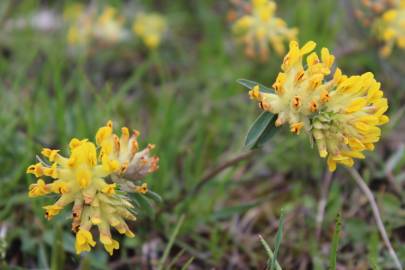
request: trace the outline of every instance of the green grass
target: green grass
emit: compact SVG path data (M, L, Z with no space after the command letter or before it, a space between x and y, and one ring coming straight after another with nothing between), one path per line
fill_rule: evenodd
M282 58L273 53L268 63L259 64L245 58L241 49L235 44L225 15L229 7L226 1L149 0L139 2L144 9L158 11L166 15L171 25L167 40L155 53L149 53L137 42L119 45L87 56L69 54L64 32L38 33L32 30L0 31L0 178L0 227L8 225L6 255L0 266L27 268L54 268L62 262L67 268L107 269L137 264L138 269L160 261L176 270L191 264L197 269L234 267L233 269L263 268L268 258L257 238L258 233L265 239L273 239L280 209L286 209L282 243L278 251L277 260L283 269L294 269L304 262L308 268L316 262L326 268L328 264L328 255L321 246L331 244L335 217L342 205L345 226L341 229L345 236L340 241L339 262L351 269L360 264L380 264L382 269L390 266L390 260L380 239L369 241L375 230L371 216L358 191L344 170L338 170L329 193L321 239L315 237L315 219L325 165L304 136L292 136L286 128L282 129L255 154L218 174L201 188L197 194L190 195L206 174L225 162L246 152L243 146L247 130L261 112L247 95L247 90L235 81L241 78L256 81L270 87L278 73ZM68 143L72 137L93 139L97 129L109 119L113 120L116 127L123 125L140 130L140 144L156 143L155 153L160 157L160 169L145 179L150 188L162 197L162 202L154 202L153 207L139 213L138 221L130 224L138 236L133 239L126 239L114 234L122 248L111 258L98 246L92 253L77 257L74 251L74 236L70 231L68 208L50 222L44 219L42 206L53 201L52 197L31 199L27 197L28 185L34 182L34 177L25 174L26 167L34 162L42 147L60 148L65 155ZM340 48L350 41L368 42L362 36L353 34L344 9L336 0L282 0L277 13L286 19L289 25L299 27L301 42L311 39L332 49ZM380 194L381 209L400 259L405 260L405 246L399 236L404 229L403 196L405 158L395 162L392 172L402 192L402 199L394 195L384 172L385 162L394 154L403 133L404 122L401 117L396 125L386 129L377 150L360 164L374 192ZM405 101L404 83L395 84L380 61L394 69L397 75L404 71L396 67L403 54L388 60L378 60L375 47L369 46L365 50L337 61L350 74L371 70L381 82L392 105L389 114L394 117ZM0 5L1 13L8 19L25 17L43 6L39 1L27 0L6 9L6 1ZM102 2L125 8L124 1L115 0ZM59 12L67 1L49 4Z

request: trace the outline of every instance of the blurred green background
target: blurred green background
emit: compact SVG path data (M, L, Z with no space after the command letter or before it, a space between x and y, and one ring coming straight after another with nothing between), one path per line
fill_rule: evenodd
M155 269L160 259L166 269L265 269L267 255L258 238L259 233L273 248L282 208L285 212L282 241L277 260L284 269L327 269L336 214L342 212L342 229L337 257L339 269L391 269L392 263L379 236L367 201L344 169L338 169L326 194L326 209L322 224L317 224L318 207L327 176L325 163L310 146L306 137L292 135L283 127L263 149L247 155L243 145L247 129L261 111L248 97L246 89L236 83L238 78L246 78L271 86L278 72L282 59L272 51L268 62L258 63L246 58L233 37L226 14L232 6L228 1L151 0L147 1L91 1L99 6L112 5L130 19L138 10L158 12L167 18L169 30L162 45L154 51L148 51L136 38L104 48L91 47L88 52L72 51L66 41L66 28L42 32L34 27L9 27L10 21L27 20L44 9L53 11L59 20L69 1L0 0L0 269ZM90 253L78 257L74 251L74 235L70 231L69 209L65 210L51 221L44 220L42 206L56 199L52 197L29 199L27 195L28 186L35 181L33 176L24 174L27 166L32 164L43 146L61 149L66 154L68 141L73 137L93 139L97 129L110 119L118 126L124 125L141 131L141 144L153 143L157 146L154 153L160 157L160 169L145 179L150 188L162 196L163 201L143 208L136 222L129 224L138 236L133 239L126 239L114 234L121 244L121 249L110 258L99 245ZM358 163L359 169L376 195L386 227L401 261L405 263L405 214L404 203L405 169L404 145L405 120L404 54L397 50L388 60L378 57L378 44L372 39L370 28L364 28L353 15L353 9L362 7L356 1L314 0L279 0L277 15L285 20L289 26L299 28L300 43L313 39L320 46L326 46L337 55L337 63L347 75L373 71L390 101L390 123L384 128L382 140L366 160ZM215 169L242 155L243 160L215 175ZM184 220L176 236L172 234L182 215ZM172 245L168 245L171 236L175 236ZM125 25L131 28L131 19Z

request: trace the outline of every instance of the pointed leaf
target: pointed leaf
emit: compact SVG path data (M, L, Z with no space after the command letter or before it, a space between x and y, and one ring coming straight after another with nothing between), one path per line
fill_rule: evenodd
M149 191L145 194L144 195L149 198L156 202L157 203L162 203L163 201L162 197L158 194L150 190L147 190Z
M265 249L267 253L268 257L267 265L266 270L269 269L270 269L272 260L273 260L274 256L274 254L270 247L263 237L260 234L259 236L260 242L261 242ZM281 266L280 265L277 260L275 260L275 264L276 270L282 270Z
M137 205L139 205L139 212L141 212L147 216L153 219L154 219L155 215L155 211L148 199L147 200L143 194L136 193L132 193L134 194L131 194L132 199L134 200Z
M284 211L282 208L279 221L279 226L277 232L275 243L274 255L272 259L271 258L271 263L270 270L276 270L280 269L277 266L277 258L278 254L282 239L283 228L284 224Z
M267 141L274 135L276 130L275 126L275 122L276 118L272 113L266 111L261 113L261 114L254 122L250 128L247 134L245 141L245 146L249 149L255 148L261 146Z
M263 84L255 82L250 80L244 79L241 79L237 80L237 82L242 85L249 89L253 89L256 85L259 85L259 89L261 92L270 93L274 93L274 90L263 85Z

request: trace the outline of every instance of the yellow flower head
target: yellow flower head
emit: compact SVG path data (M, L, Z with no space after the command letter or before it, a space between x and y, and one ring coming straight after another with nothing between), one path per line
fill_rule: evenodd
M378 37L384 44L380 52L382 56L386 56L390 55L395 45L402 49L405 49L405 1L402 1L398 6L383 13L380 18L376 21L375 28L377 32Z
M133 31L142 41L149 49L154 49L159 46L163 36L167 29L167 24L166 20L162 15L155 13L151 13L149 14L141 14L137 16L133 24Z
M100 16L98 17L94 26L94 36L98 39L110 43L115 43L124 39L126 35L126 32L123 26L124 22L124 17L118 16L117 14L117 10L110 6L106 6Z
M381 131L378 126L386 123L390 120L384 114L388 108L387 99L383 98L383 93L380 89L380 83L375 80L373 74L369 72L359 76L343 76L340 69L336 69L332 78L325 77L331 74L331 68L334 62L334 56L329 53L328 49L322 48L320 57L313 51L317 44L311 41L300 48L297 42L293 41L290 44L290 49L283 62L282 69L273 85L274 93L261 92L258 85L249 92L251 98L258 101L262 109L277 115L276 126L288 123L292 132L298 134L304 130L316 143L321 157L326 158L330 170L335 171L337 162L350 167L354 163L353 158L364 158L362 150L374 150L374 144L379 140ZM304 55L308 55L304 64L303 61Z
M134 237L133 233L129 228L125 220L135 220L134 207L122 193L127 192L147 193L146 183L139 186L128 180L139 180L158 169L158 158L150 155L150 151L153 147L149 145L146 149L139 151L137 139L139 134L136 130L130 137L128 128L124 127L120 138L112 132L112 124L110 120L106 126L99 129L96 136L97 145L87 140L72 139L69 144L70 156L66 157L59 154L59 150L44 148L41 153L53 164L46 164L42 161L28 167L27 172L39 177L47 176L54 180L47 184L43 179L38 179L36 183L30 185L28 195L32 197L44 196L50 193L55 193L60 195L57 201L51 205L44 206L46 219L50 219L56 215L66 206L73 203L72 216L72 229L76 234L76 249L77 253L90 250L95 244L90 231L93 225L97 226L100 233L100 241L111 255L114 249L119 249L119 243L111 238L110 226L115 227L119 233Z
M88 10L86 10L82 4L74 4L66 7L64 14L64 18L68 25L67 40L70 45L75 46L86 46L91 41L94 21L93 16Z
M125 39L127 35L127 33L123 26L124 22L124 18L117 15L117 10L110 6L105 6L100 15L98 15L92 9L86 9L81 5L76 4L67 7L64 13L64 17L68 24L69 25L67 37L69 45L88 46L93 39L108 43L116 43Z
M236 20L233 26L233 31L235 34L245 46L246 55L250 57L255 57L259 51L260 60L266 60L268 56L268 48L270 44L278 55L284 54L285 50L284 42L294 40L297 34L297 30L288 28L284 20L275 16L276 4L275 2L268 0L252 0L248 14L245 14Z

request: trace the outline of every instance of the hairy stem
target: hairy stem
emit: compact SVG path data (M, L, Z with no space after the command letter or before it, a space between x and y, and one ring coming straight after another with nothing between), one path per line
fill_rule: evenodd
M403 269L399 260L392 246L381 218L379 210L373 194L358 171L353 168L349 168L348 170L368 200L372 209L373 214L377 224L378 229L388 250L390 255L395 263L396 268L400 270Z

